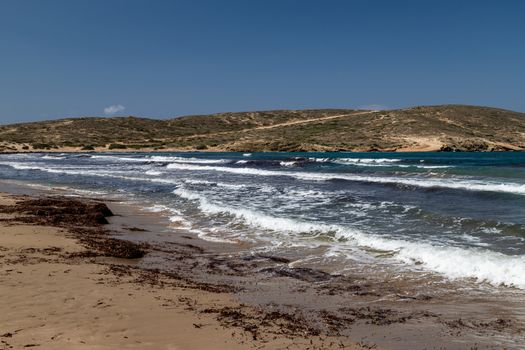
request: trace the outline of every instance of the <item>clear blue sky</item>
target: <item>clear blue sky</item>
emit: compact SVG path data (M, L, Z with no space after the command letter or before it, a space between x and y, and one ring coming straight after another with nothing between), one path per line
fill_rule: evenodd
M181 115L231 111L289 108L357 107L379 105L393 108L427 104L457 103L496 106L525 112L525 1L456 1L302 0L194 0L180 1L142 0L0 0L0 123L89 115L104 115L104 109L112 105L125 107L105 110L109 113L163 118Z

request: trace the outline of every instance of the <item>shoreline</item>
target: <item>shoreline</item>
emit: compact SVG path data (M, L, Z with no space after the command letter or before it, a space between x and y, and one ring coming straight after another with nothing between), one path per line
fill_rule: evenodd
M138 149L117 149L97 148L93 150L72 149L68 148L33 150L21 150L12 151L0 150L0 154L29 154L52 153L78 154L114 153L124 153L128 154L139 153L365 153L372 154L395 153L411 153L415 154L422 153L493 153L518 153L525 152L525 149L487 150L474 150L470 151L466 150L457 151L449 150L442 150L440 147L434 148L423 147L417 148L406 147L397 149L371 150L365 149L340 150L336 149L332 150L304 150L298 151L276 150L243 150L243 151L223 149L179 149L175 148L171 149L152 149L148 148Z
M107 248L107 244L114 237L105 237L100 240L104 245L91 244L84 229L102 230L99 225L83 225L78 232L69 223L49 221L49 216L28 216L23 207L15 208L17 202L38 201L37 197L31 197L0 193L0 272L0 290L2 297L0 321L0 348L7 349L24 347L86 349L138 348L165 349L238 349L263 348L267 349L296 348L333 348L364 349L341 337L328 337L308 332L307 325L280 324L282 316L275 313L273 325L270 318L268 331L253 323L262 312L239 304L231 294L232 287L195 282L177 275L136 267L137 259ZM58 202L45 204L37 210L46 210L63 200L73 203L77 200L55 198ZM31 210L31 203L25 203L25 208ZM96 232L88 234L97 236L105 233ZM277 326L277 330L269 329Z
M451 294L444 297L419 294L409 286L392 281L388 284L372 279L362 279L357 276L340 276L307 267L294 267L294 262L284 256L247 255L241 245L215 243L201 240L194 234L177 235L163 232L166 224L159 215L144 212L132 205L115 203L102 199L118 215L108 218L111 237L137 243L147 242L149 251L144 258L131 260L115 264L110 257L91 257L79 263L106 267L105 278L139 278L142 288L163 286L163 290L173 288L173 280L184 285L183 290L199 290L221 298L227 297L227 303L219 307L206 307L206 301L194 300L191 313L195 315L209 317L209 322L223 328L224 332L241 348L257 345L267 349L284 348L283 341L306 339L305 347L311 340L318 348L337 348L341 342L350 349L369 348L399 349L422 348L470 349L474 346L518 348L524 337L523 318L510 312L515 304L500 300L502 305L487 306L486 300ZM41 195L46 192L29 189L28 193ZM180 307L189 308L187 299ZM192 326L197 330L212 328ZM232 343L228 343L228 348L234 348ZM239 336L232 338L232 331ZM276 334L275 327L281 327Z

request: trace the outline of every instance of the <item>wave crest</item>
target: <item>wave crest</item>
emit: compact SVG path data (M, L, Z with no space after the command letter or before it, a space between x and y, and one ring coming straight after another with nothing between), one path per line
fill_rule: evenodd
M182 186L173 192L181 198L197 201L200 209L204 212L210 214L228 214L244 222L248 225L278 232L305 233L310 233L314 236L324 233L333 233L336 239L349 241L345 244L350 244L385 251L393 252L392 258L405 264L439 273L451 279L474 279L478 282L485 282L495 285L501 285L512 286L525 289L525 256L511 256L477 247L465 248L440 246L422 242L411 242L399 239L389 239L372 234L365 233L352 228L335 225L329 225L314 223L288 218L282 218L271 216L245 208L238 208L210 202L206 197L191 191Z

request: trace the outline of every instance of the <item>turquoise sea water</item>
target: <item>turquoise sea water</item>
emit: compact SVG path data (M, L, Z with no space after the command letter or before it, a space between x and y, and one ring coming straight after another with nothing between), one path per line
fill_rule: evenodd
M92 154L20 154L0 155L0 179L19 180L51 187L65 187L84 193L115 197L140 203L146 210L158 212L169 217L173 224L173 235L188 229L205 239L227 242L247 241L253 243L254 249L270 251L304 250L305 258L319 263L336 262L343 271L346 265L389 268L398 273L417 270L456 280L466 280L495 285L503 284L525 289L525 153L222 153Z

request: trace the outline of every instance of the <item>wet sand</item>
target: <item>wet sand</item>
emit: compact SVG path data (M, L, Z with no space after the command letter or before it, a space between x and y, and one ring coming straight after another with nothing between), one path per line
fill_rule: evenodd
M31 198L1 194L0 199L0 285L0 349L15 349L36 347L40 349L129 349L240 349L263 348L271 349L336 348L361 349L346 338L309 335L299 328L281 333L278 324L274 325L275 331L259 329L240 319L236 313L242 307L225 286L197 283L174 276L137 268L137 260L111 256L127 254L128 250L108 250L90 242L82 231L87 228L92 231L89 235L104 234L99 224L78 226L66 219L49 220L54 214L33 212L37 208L26 205L16 207L16 202L27 201ZM254 318L258 317L257 311L245 307L242 312ZM42 206L38 210L47 210L57 202Z
M302 261L300 255L277 256L264 253L254 253L253 247L248 243L226 244L201 240L194 234L173 234L172 230L165 228L171 223L160 215L152 220L152 214L135 207L113 203L113 207L127 215L112 220L112 228L127 227L125 217L134 217L136 225L147 228L146 232L127 231L122 234L123 238L138 242L149 242L154 249L138 264L146 268L160 267L164 271L178 274L192 280L237 287L232 292L237 300L248 305L281 312L290 315L299 315L308 320L310 327L323 334L347 337L367 346L388 349L521 349L525 338L525 309L523 291L510 288L496 288L485 285L454 283L433 274L408 276L404 279L397 276L372 275L366 272L341 275L329 270L319 270L315 265Z
M0 314L0 348L16 348L38 344L39 348L75 348L236 349L256 348L271 349L297 348L398 349L520 349L525 339L523 304L510 293L488 297L485 293L466 295L457 292L454 285L443 285L444 293L423 293L429 290L397 280L383 280L350 275L339 275L294 263L295 258L248 253L246 243L227 244L204 241L192 234L173 234L162 217L129 205L103 200L117 216L106 217L110 224L105 224L99 215L81 215L75 218L50 209L70 199L55 197L53 203L28 202L31 198L2 195L0 220L0 309L8 311ZM419 284L433 283L431 276ZM93 200L82 199L81 202L94 204Z

